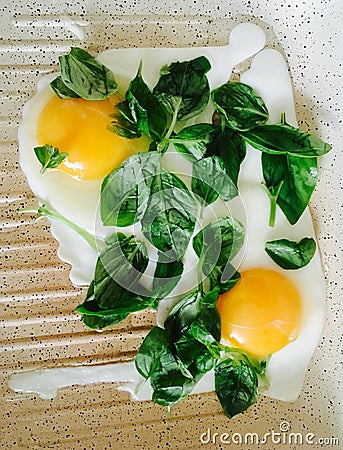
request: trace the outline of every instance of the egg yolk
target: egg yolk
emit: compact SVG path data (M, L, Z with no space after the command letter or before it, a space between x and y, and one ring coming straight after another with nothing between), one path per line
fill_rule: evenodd
M221 317L222 329L222 337L235 347L240 348L258 357L265 357L277 351L298 337L302 313L301 301L298 291L292 282L280 273L270 270L257 268L252 270L242 271L240 279L232 289L220 296L217 305Z
M67 152L69 155L57 168L77 178L88 180L102 178L123 162L130 155L148 149L146 140L138 139L133 141L120 137L106 129L112 119L108 116L114 112L113 104L122 100L115 94L109 99L94 101L85 100L80 98L74 99L61 99L57 96L52 97L43 110L38 121L37 135L40 145L48 144L58 148L62 152Z

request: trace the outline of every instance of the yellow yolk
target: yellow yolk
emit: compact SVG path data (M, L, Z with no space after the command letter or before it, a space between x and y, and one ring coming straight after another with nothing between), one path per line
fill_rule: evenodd
M298 291L292 282L280 273L266 269L258 268L242 272L240 279L232 289L220 296L217 305L221 318L222 328L222 337L229 341L231 345L245 350L258 357L265 357L277 351L298 337L302 313L301 301Z
M114 98L97 101L92 101L81 99L61 99L57 96L52 97L43 110L38 121L37 135L40 145L48 144L58 148L62 152L67 152L69 155L58 168L75 177L86 180L103 178L132 154L148 149L146 139L142 138L133 141L122 138L106 129L112 119L108 116L114 112L113 103L119 102L120 98L115 94Z

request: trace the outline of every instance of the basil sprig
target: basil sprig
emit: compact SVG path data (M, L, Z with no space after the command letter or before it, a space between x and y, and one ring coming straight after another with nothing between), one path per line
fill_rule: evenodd
M46 144L47 145L35 147L34 150L36 156L42 166L40 171L43 175L47 169L57 168L68 156L68 152L60 152L59 149L53 146Z
M226 265L233 259L242 247L244 240L244 230L242 224L238 221L229 217L221 217L211 222L194 236L192 244L195 252L199 258L199 270L207 277L211 278L216 276L216 268L219 268L222 273L225 269ZM219 286L221 285L221 280L215 279Z
M149 379L153 392L152 400L161 405L170 407L190 394L203 375L214 368L215 372L215 387L216 393L222 405L224 413L230 418L243 411L256 402L258 393L258 378L265 382L265 375L266 361L259 361L238 349L227 347L220 343L221 333L220 317L215 305L218 295L218 290L205 294L197 289L184 297L170 312L166 320L164 329L156 326L148 333L141 346L135 359L135 364L138 371L145 380ZM212 304L209 308L207 296L212 296Z
M277 194L272 200L278 204L288 220L291 224L295 224L299 219L307 206L316 185L318 174L316 158L304 158L288 155L274 155L262 153L262 167L265 183L269 191L274 189Z
M331 150L331 146L312 134L300 130L286 123L285 114L282 114L280 124L266 124L268 117L268 111L262 99L247 85L229 82L212 92L212 99L219 112L220 120L224 121L225 127L232 129L237 142L237 132L243 140L262 152L262 165L265 184L268 189L271 200L270 226L274 226L275 208L276 203L279 205L289 222L293 224L297 222L308 204L317 181L317 157L321 156ZM231 176L234 181L237 170L237 152L234 161L235 169Z
M51 86L58 96L62 98L70 98L81 97L88 100L101 100L107 98L118 90L118 86L111 71L82 48L72 47L69 54L60 56L59 60L61 75L51 82Z
M143 79L142 74L142 63L140 63L136 77L132 80L126 93L126 100L116 105L116 111L112 116L114 119L109 126L109 130L129 139L140 137L143 134L154 139L158 140L162 139L166 129L167 123L167 114L163 106L159 101L157 96L153 94Z

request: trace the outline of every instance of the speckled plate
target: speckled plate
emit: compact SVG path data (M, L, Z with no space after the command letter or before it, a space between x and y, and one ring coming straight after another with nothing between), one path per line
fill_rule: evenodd
M273 0L252 6L251 2L231 1L181 1L178 5L153 1L118 2L92 1L75 3L51 2L49 6L43 4L0 0L1 35L0 42L1 88L0 141L1 197L1 268L3 281L1 289L1 400L2 404L1 441L3 448L105 449L109 448L132 449L171 448L175 449L224 448L230 439L230 448L259 449L339 448L343 443L340 380L342 376L342 321L339 309L342 292L342 250L340 174L343 168L343 160L340 148L343 98L341 86L343 5L340 0L304 1L298 5ZM86 330L73 310L85 294L69 282L69 266L60 262L56 255L56 244L51 236L47 222L19 217L16 209L35 205L35 200L18 165L17 130L23 104L34 94L38 77L56 70L57 55L67 52L70 46L82 46L95 53L111 47L189 46L224 45L232 26L243 21L257 22L266 32L270 45L285 53L293 79L298 121L301 127L319 134L333 145L333 151L321 160L320 179L311 203L327 281L327 325L309 369L302 395L293 403L285 403L261 397L259 403L229 422L224 416L214 394L193 395L174 408L172 418L167 418L164 409L150 402L131 402L127 393L118 391L115 384L99 384L61 389L54 400L43 400L32 394L16 394L8 388L8 377L21 371L84 364L92 365L132 359L143 337L154 321L153 314L142 313L133 316L110 330L99 334ZM270 440L263 444L266 433L270 433Z

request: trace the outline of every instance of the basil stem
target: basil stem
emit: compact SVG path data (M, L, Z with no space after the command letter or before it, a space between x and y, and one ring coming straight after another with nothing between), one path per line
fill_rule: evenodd
M266 184L263 182L261 183L262 185L265 189L269 197L270 201L270 210L269 223L269 227L274 227L275 223L276 211L277 200L281 190L284 180L282 180L279 184L278 186L271 186L268 188Z
M98 253L98 249L97 240L101 238L97 238L83 228L74 223L62 215L52 208L49 208L44 204L35 209L23 209L18 212L21 213L29 213L38 214L42 217L47 217L51 219L55 220L67 226L73 230L86 240L87 243Z

